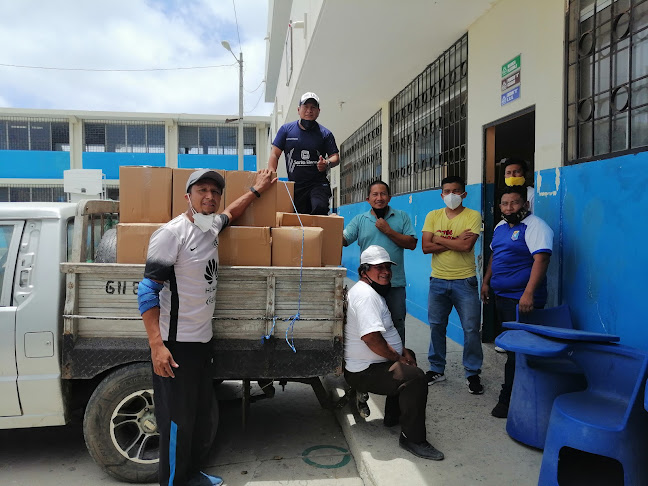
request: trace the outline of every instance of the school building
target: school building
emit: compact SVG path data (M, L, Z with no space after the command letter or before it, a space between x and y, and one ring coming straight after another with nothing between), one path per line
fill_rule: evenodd
M274 103L269 140L283 123L296 119L300 94L311 90L319 95L321 104L320 122L333 132L340 148L342 164L331 173L335 207L347 220L370 208L365 201L367 185L376 178L389 182L394 196L390 205L409 212L419 236L427 212L443 207L439 182L447 175L462 175L468 182L465 205L482 213L485 230L476 247L477 272L481 277L495 223L495 192L504 185L499 161L510 156L526 159L533 169L528 182L535 185L535 213L553 227L555 238L548 278L550 305L569 304L576 328L621 335L623 343L648 350L648 333L643 302L648 262L646 217L648 205L648 0L410 0L401 3L388 0L316 0L308 1L270 0L266 64L266 101ZM420 243L415 251L405 251L408 312L426 322L430 255L422 254ZM354 244L344 250L343 263L352 275L359 263L359 247ZM457 314L453 313L447 333L457 342L463 341ZM492 338L492 308L484 308L484 337Z

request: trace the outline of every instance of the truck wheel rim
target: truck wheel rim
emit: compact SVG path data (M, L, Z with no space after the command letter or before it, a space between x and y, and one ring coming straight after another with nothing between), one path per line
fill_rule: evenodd
M157 463L159 459L159 435L154 413L153 389L135 391L123 399L115 408L110 421L110 434L114 447L122 456L136 463L147 464Z

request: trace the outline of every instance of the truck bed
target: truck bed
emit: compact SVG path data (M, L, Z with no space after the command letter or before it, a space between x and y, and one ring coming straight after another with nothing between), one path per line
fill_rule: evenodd
M224 267L219 267L215 310L213 319L214 339L214 377L223 379L304 378L340 371L342 364L344 280L346 269L338 267L309 268L279 267ZM144 265L92 263L62 263L61 270L66 276L66 292L62 369L64 378L91 378L117 364L149 359L148 343L137 305L137 285L143 275ZM286 341L286 331L294 339L295 352ZM290 333L290 320L298 311L299 317ZM271 333L269 341L261 338ZM273 331L273 316L276 320Z

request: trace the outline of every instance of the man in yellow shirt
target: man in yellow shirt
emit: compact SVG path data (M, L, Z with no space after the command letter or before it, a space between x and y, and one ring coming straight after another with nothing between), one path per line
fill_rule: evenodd
M482 394L484 390L479 376L483 359L480 331L481 323L481 306L475 267L474 246L481 231L482 223L480 212L464 207L462 203L467 194L464 180L458 176L449 176L442 180L442 197L447 207L429 212L422 230L422 249L425 254L432 253L432 272L430 280L428 303L428 317L431 335L428 357L430 368L427 375L429 385L445 380L446 350L446 332L449 316L454 305L459 315L464 334L463 362L469 392L473 394Z

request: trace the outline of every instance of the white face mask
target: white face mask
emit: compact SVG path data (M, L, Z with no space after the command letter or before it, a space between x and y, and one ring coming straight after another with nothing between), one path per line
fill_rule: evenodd
M193 214L194 223L203 233L209 231L212 227L215 218L215 214L205 215L201 213L196 212L194 208L191 205L190 208Z
M443 197L443 199L448 208L452 210L457 209L455 208L459 207L462 202L462 196L457 194L451 193Z

